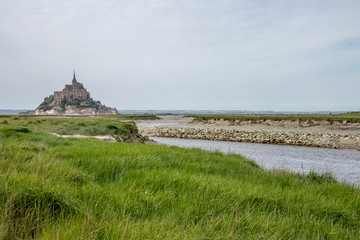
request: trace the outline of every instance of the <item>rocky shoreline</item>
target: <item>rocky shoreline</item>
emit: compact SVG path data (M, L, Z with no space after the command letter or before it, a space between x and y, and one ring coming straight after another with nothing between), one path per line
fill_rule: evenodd
M313 132L283 131L248 130L231 129L221 128L202 128L180 127L140 127L139 129L141 134L152 137L159 137L180 138L193 139L212 140L223 141L246 142L257 143L274 144L291 145L315 147L346 149L356 149L360 150L360 133L345 133Z

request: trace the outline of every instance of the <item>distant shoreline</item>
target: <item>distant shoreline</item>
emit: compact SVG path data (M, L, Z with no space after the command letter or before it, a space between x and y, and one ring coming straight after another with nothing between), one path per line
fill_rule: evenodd
M22 112L27 112L32 110L26 109L0 109L0 115L16 115Z
M307 114L338 114L357 111L359 110L347 111L342 110L326 111L285 111L251 110L118 110L119 114L130 115L134 114L137 115L141 114L162 115L168 115L166 114L173 115L253 115L272 115ZM29 112L35 109L0 109L0 114L7 114L12 115L17 114L21 112Z

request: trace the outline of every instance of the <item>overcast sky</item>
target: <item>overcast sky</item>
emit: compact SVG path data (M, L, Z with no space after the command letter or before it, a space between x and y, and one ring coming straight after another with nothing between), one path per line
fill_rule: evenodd
M145 109L268 110L360 110L360 0L354 0L290 0L220 0L32 0L0 0L0 109L35 109L45 97L71 83L74 67L78 78L90 92L92 97L111 107L122 109Z

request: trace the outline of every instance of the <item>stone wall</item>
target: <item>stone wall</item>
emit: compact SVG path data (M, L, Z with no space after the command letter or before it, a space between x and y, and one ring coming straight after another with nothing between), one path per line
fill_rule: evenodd
M293 145L314 147L335 148L343 148L356 149L360 150L360 134L323 133L309 133L285 131L265 131L245 130L227 129L205 128L194 128L162 127L142 127L144 128L139 128L142 135L158 137L181 138L226 141L242 142L261 143L274 144Z
M62 109L55 107L50 110L44 111L36 109L36 110L32 112L32 114L37 115L62 115L60 114L67 115L107 115L105 114L113 115L118 114L117 110L114 108L112 108L104 106L100 106L98 109L89 107L90 108L79 108L75 106L66 106L64 111L62 113Z
M70 101L75 98L82 99L89 99L90 97L90 93L82 86L84 85L80 83L75 80L72 85L66 85L64 89L60 92L61 91L55 91L54 94L54 100L56 104L56 106L60 106L60 105L63 100Z

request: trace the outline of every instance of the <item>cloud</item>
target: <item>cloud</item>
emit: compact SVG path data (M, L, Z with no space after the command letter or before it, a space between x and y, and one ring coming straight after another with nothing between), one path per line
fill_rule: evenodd
M71 80L71 71L75 66L78 70L79 78L97 98L109 105L124 109L137 109L146 108L161 109L184 108L198 109L205 108L243 109L251 107L272 109L277 108L289 110L317 106L321 108L330 108L338 103L334 95L340 96L343 101L338 107L357 107L352 84L360 77L359 61L360 2L356 1L286 1L282 0L268 1L210 1L200 0L170 1L166 0L104 1L94 0L58 1L53 0L30 2L23 0L0 3L0 62L4 79L0 84L1 89L9 89L0 96L1 108L35 108L41 99ZM15 98L9 92L15 91L25 97ZM27 85L36 87L28 93Z

